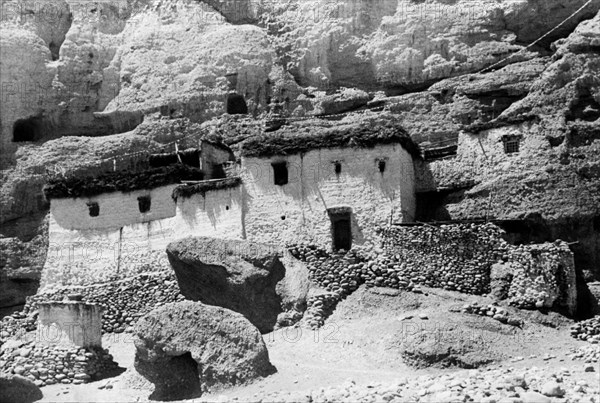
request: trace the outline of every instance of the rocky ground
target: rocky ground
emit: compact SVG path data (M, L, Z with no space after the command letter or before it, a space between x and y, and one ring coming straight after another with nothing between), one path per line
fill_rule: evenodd
M490 124L499 126L530 119L544 123L527 130L527 136L539 138L537 152L512 164L501 164L502 174L482 169L481 162L457 157L449 169L434 169L435 188L469 184L474 189L460 193L445 213L453 218L480 216L489 210L489 189L496 190L492 206L498 219L537 215L547 227L546 240L580 241L578 263L588 271L597 266L598 246L592 223L598 212L597 124L599 105L597 73L598 2L553 0L542 3L534 1L431 2L354 0L335 4L327 0L252 2L170 0L107 2L96 8L68 0L51 4L16 1L3 10L1 79L3 92L0 167L1 252L0 257L0 308L24 304L24 295L35 294L48 245L45 217L49 207L41 191L49 173L95 172L104 159L142 151L164 150L162 145L186 136L191 143L204 133L197 126L225 113L228 93L242 94L254 119L274 110L297 118L379 107L401 119L410 136L425 148L456 143L460 130ZM31 141L14 141L14 126L25 124L33 130ZM573 16L538 42L533 42L575 12ZM498 69L480 70L510 56ZM570 221L577 221L578 231L570 230Z
M367 401L408 401L431 402L447 401L528 402L600 402L600 346L571 337L569 328L571 321L557 314L522 311L509 307L504 309L522 322L521 326L514 326L486 317L461 312L465 304L487 305L490 301L486 297L468 296L451 291L423 288L423 294L380 288L367 289L363 286L339 304L334 313L318 331L300 327L283 329L263 335L271 362L278 369L275 374L251 384L206 394L194 401ZM131 336L123 333L103 336L103 344L122 368L131 368L122 375L82 385L54 385L43 387L44 401L74 402L79 401L146 401L152 389L151 385L131 373L135 350ZM414 357L409 367L405 358L409 352Z

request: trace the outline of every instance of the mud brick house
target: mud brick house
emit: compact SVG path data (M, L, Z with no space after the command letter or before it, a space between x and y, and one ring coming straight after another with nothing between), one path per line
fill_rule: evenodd
M118 172L104 177L54 180L45 189L46 197L51 200L50 247L42 283L81 283L99 281L115 275L124 276L123 270L140 270L162 258L168 242L187 236L206 236L227 239L246 239L265 243L282 244L301 241L315 243L331 250L347 249L372 237L377 227L393 222L408 222L414 220L415 200L413 158L419 152L404 131L396 125L340 125L336 124L315 132L298 130L294 127L248 137L235 147L239 157L234 164L233 153L222 145L202 144L202 151L192 155L191 161L200 161L192 166L172 155L151 156L148 169L137 173ZM223 166L232 166L226 175Z
M351 129L343 125L328 128L318 131L297 131L294 127L245 140L240 151L247 208L244 221L246 234L249 239L262 242L309 242L330 249L349 249L354 243L360 244L372 236L376 227L394 222L409 222L414 220L415 201L413 157L418 152L408 137L399 127L390 124L378 127L364 125Z

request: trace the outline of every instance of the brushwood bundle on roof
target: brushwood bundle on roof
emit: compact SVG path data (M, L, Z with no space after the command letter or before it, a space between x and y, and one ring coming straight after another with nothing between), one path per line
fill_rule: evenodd
M477 134L483 131L488 130L499 128L512 125L515 125L527 122L539 122L540 120L538 116L534 114L523 114L523 115L500 117L490 121L486 122L481 122L463 126L463 130L469 133Z
M94 196L99 194L118 191L127 192L143 189L151 189L171 184L180 183L181 180L202 180L204 176L203 172L196 168L179 164L165 167L151 169L141 172L120 171L92 177L78 177L74 175L62 178L52 178L44 188L45 198L63 198L86 197Z
M177 164L180 159L183 164L193 167L200 167L199 159L200 161L200 150L192 148L181 151L171 153L150 154L149 159L149 163L150 167L154 168L167 166L173 164Z
M190 184L183 184L178 186L173 190L172 197L175 201L179 198L188 198L196 194L201 194L203 197L208 191L231 188L241 185L242 181L240 177L231 177L226 179L204 181L200 183Z
M418 147L403 128L394 122L371 122L349 123L330 122L331 126L300 126L292 125L271 133L264 133L245 139L239 146L241 155L249 157L266 157L276 155L288 155L302 153L321 148L354 147L371 148L377 145L390 144L400 144L415 157L420 157L420 152Z

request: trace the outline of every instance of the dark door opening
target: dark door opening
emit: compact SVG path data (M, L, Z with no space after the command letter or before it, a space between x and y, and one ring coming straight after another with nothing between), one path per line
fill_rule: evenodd
M343 249L347 251L351 249L352 243L351 218L350 213L345 213L332 217L332 226L333 246L334 250L338 250Z

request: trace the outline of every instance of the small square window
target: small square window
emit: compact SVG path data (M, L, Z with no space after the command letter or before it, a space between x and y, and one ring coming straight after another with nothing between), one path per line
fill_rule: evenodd
M384 173L386 168L386 161L384 160L379 160L378 163L378 168L380 172L380 173Z
M138 206L139 210L141 213L145 213L149 211L151 207L151 198L148 194L147 196L142 196L138 197Z
M288 183L288 174L287 163L285 162L278 162L276 163L272 163L273 170L274 174L274 184L280 186L284 185Z
M334 163L334 170L336 175L342 174L341 173L342 169L342 165L340 161Z
M99 204L96 202L90 202L86 203L87 206L89 211L89 215L92 217L96 217L99 216Z
M504 149L505 154L518 153L520 149L520 139L519 137L507 136L508 137L503 137Z

